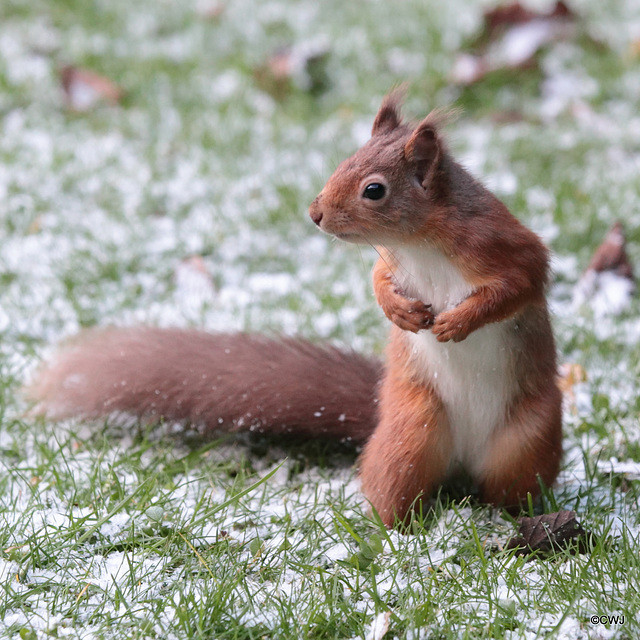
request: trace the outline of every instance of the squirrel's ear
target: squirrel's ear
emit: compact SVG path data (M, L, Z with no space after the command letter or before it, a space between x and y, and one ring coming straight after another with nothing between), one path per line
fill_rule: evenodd
M436 167L440 157L440 144L438 134L432 117L428 115L417 127L412 134L405 146L405 157L407 161L414 164L416 169L416 176L424 188L427 186L428 178L432 170Z
M401 86L400 88L395 89L385 96L373 124L371 135L374 136L390 132L402 123L401 107L405 91Z

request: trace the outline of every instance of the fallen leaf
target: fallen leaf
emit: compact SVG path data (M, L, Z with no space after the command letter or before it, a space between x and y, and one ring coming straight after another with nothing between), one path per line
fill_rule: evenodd
M635 40L630 43L629 49L629 57L633 60L637 60L640 56L640 40Z
M66 102L69 109L78 112L85 112L95 107L101 102L106 102L112 105L116 105L122 100L123 92L116 84L107 78L89 70L66 64L60 71L60 76Z
M528 9L517 2L506 5L502 5L486 11L484 15L485 30L488 36L492 37L497 31L506 27L524 23L541 18L573 18L574 14L563 1L559 1L550 12L542 14Z
M573 412L577 412L574 387L578 384L585 382L588 378L585 370L581 365L574 363L563 363L558 369L558 386L568 402Z
M42 228L42 220L41 216L37 216L31 223L28 228L27 233L30 234L36 234L40 232Z
M578 549L581 554L586 550L586 542L587 534L578 522L575 511L562 510L554 513L531 517L523 517L518 520L519 526L518 535L510 540L507 546L508 549L519 549L518 555L528 555L537 551L547 553L567 548L572 541L578 543Z
M596 251L588 267L598 272L608 271L612 271L621 276L634 280L633 270L626 251L626 238L623 225L619 220L610 228L603 241Z
M456 58L451 74L452 81L458 84L469 85L483 78L489 73L502 69L520 69L536 66L535 57L538 51L550 43L571 38L575 34L574 15L563 2L558 2L550 12L544 13L532 11L517 3L502 6L485 13L483 32L473 46L481 51L477 54L462 53Z
M578 307L589 304L595 312L601 315L620 313L630 305L636 286L633 269L626 250L626 240L623 224L619 221L612 226L595 252L585 272L576 285L573 298L574 306Z
M326 63L330 50L326 42L315 41L281 48L277 50L267 59L266 63L255 70L254 75L261 87L276 97L282 97L294 86L305 91L318 92L324 89L328 82L326 72Z
M377 615L374 619L366 635L366 640L381 640L387 632L389 628L389 623L391 611L386 611Z

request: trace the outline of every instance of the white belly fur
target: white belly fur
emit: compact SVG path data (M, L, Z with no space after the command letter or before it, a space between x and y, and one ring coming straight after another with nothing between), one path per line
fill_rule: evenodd
M453 444L453 463L460 463L472 474L480 470L487 442L494 429L505 422L506 408L516 389L513 358L512 320L508 319L502 322L489 324L474 332L461 342L440 343L431 331L422 331L417 334L405 332L416 370L425 372L425 382L431 383L441 398L447 413ZM460 271L442 252L427 246L394 252L401 266L396 275L405 292L433 306L434 313L455 307L471 293L472 288Z

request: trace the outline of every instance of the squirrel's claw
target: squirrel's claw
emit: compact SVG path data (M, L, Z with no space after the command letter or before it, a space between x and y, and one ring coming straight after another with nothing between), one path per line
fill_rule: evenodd
M401 329L415 333L428 328L433 325L435 317L431 310L431 305L426 304L419 300L408 298L397 292L394 292L392 303L384 306L383 310L389 319Z
M441 342L447 342L452 340L455 342L459 342L463 340L468 336L469 332L465 326L457 320L451 314L445 313L440 313L435 319L432 331L436 336L437 340Z

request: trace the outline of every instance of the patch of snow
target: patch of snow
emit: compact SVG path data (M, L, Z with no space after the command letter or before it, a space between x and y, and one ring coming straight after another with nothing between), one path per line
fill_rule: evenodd
M588 305L597 317L620 314L631 306L635 285L633 281L628 278L609 271L598 272L592 269L588 269L579 281L574 289L573 304L576 309Z

